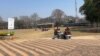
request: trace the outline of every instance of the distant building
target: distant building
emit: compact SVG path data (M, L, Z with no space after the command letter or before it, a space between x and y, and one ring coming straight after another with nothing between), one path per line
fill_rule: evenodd
M43 23L41 24L37 24L37 27L40 28L50 28L54 27L54 23Z

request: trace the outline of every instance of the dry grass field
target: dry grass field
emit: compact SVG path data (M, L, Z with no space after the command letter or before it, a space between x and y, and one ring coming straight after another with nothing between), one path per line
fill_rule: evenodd
M68 40L64 40L58 39L53 40L51 39L53 36L53 29L51 29L48 31L42 32L44 31L39 30L35 31L34 29L23 29L18 30L14 30L15 32L14 38L15 37L17 37L13 40L0 40L0 56L100 56L100 35L99 35L100 33L92 33L82 32L76 31L72 31L72 39ZM7 30L0 30L0 32L7 32ZM64 31L64 28L61 28L61 31Z
M53 31L54 33L53 29L51 29L48 31L42 31L38 29L36 32L34 29L19 29L17 30L13 30L15 33L16 34L13 36L17 38L13 41L19 40L17 41L22 41L31 39L44 38L52 38L53 36ZM100 34L100 33L91 33L85 32L75 31L71 31L72 33L73 38L74 37L81 36L91 36L89 35L95 36ZM0 30L0 32L7 32L9 30ZM62 33L63 32L65 28L61 28Z
M54 29L53 28L48 31L41 31L39 28L36 32L34 29L23 29L13 30L15 33L14 37L15 37L17 38L13 41L21 41L30 40L31 39L32 40L40 38L52 38L53 36ZM75 31L71 31L72 33L73 38L77 37L78 36L91 36L89 35L95 36L100 35L100 33L91 33L85 32ZM0 30L0 32L7 32L9 30ZM63 32L65 28L61 28L62 33Z

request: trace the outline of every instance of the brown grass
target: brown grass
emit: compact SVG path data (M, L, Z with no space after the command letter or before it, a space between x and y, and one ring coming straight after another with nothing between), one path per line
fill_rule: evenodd
M15 39L19 41L21 40L21 41L33 39L42 38L52 38L53 36L53 31L54 33L53 29L51 29L48 31L42 32L44 31L39 30L39 28L36 32L34 29L21 29L17 30L13 30L15 33L14 37L18 37ZM73 38L75 36L81 36L94 35L99 35L100 33L91 33L83 32L75 31L71 31L72 33ZM0 30L0 32L7 32L9 30ZM61 28L62 33L63 32L65 28ZM15 41L15 40L14 39L14 41Z

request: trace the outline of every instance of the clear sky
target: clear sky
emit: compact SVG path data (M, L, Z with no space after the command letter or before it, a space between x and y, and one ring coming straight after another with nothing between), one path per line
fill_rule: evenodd
M12 17L17 16L24 16L28 15L29 16L35 12L39 14L40 17L46 17L50 16L53 10L55 9L59 9L63 10L66 14L70 16L71 14L71 16L75 16L75 0L0 0L0 16L2 16L4 18ZM81 5L82 7L83 1L83 0L77 0L78 6L78 10ZM78 16L81 17L81 15L78 11Z

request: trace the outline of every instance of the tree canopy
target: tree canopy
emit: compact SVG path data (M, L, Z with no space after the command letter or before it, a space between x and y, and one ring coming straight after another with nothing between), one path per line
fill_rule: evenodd
M55 27L56 25L58 29L58 26L60 26L62 22L61 21L62 17L65 15L63 11L59 9L56 9L52 12L51 17L55 19L54 24L55 22Z
M80 12L86 16L86 20L87 20L92 23L99 23L100 21L100 0L84 0L84 2L83 6L80 7Z

